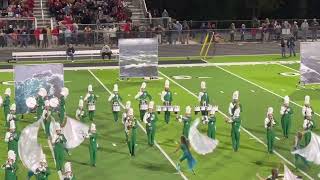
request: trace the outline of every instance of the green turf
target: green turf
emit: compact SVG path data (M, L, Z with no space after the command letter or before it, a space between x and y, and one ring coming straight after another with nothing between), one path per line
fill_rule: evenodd
M259 55L245 56L247 55L241 56L218 56L208 57L208 59L205 59L209 62L215 63L230 62L248 62L267 61L287 61L300 60L299 54L297 57L290 57L282 58L280 54L278 55Z

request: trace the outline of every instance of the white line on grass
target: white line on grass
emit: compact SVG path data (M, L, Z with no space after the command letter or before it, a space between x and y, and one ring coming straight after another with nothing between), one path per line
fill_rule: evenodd
M172 165L176 170L176 166L174 162L169 156L161 147L155 140L155 145L166 158ZM89 68L88 70L92 76L96 79L107 92L111 95L112 93L102 82ZM146 135L146 131L145 129L138 120L137 122L139 126L143 131ZM184 174L183 172L179 171L178 171L181 176L184 180L188 180L188 179ZM120 105L123 107L121 108L125 108L125 107L121 102Z
M196 98L198 98L198 96L189 90L172 79L163 73L159 71L160 74L177 85ZM268 146L260 139L254 135L242 126L241 125L241 129L253 138L266 147ZM295 165L284 157L279 153L276 151L274 151L274 155L275 154L288 164L293 167L295 167ZM313 180L314 179L305 172L300 169L298 169L303 175L307 177L311 180ZM219 110L219 113L228 118L229 118L226 114Z

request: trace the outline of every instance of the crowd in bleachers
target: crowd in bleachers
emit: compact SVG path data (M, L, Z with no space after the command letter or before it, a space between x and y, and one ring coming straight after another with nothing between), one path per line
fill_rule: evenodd
M24 17L33 17L34 0L9 0L7 1L3 1L3 5L1 11L0 9L0 13L1 17L15 18ZM5 2L7 3L4 3Z

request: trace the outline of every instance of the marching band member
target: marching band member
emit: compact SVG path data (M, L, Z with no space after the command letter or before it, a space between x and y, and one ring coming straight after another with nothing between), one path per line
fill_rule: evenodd
M267 113L267 117L265 119L264 125L267 130L267 145L268 151L269 153L273 153L274 137L275 139L274 127L276 124L276 122L273 115L273 108L271 107L269 107Z
M183 122L183 128L182 135L186 138L188 139L189 135L189 132L191 124L191 107L189 106L186 107L185 116L180 115L179 119L178 117L179 122Z
M135 99L139 101L140 116L140 120L142 121L144 117L144 115L146 112L148 108L148 100L151 101L152 99L151 95L146 91L146 84L144 81L141 86L140 90L135 97Z
M302 132L298 132L296 136L295 137L294 147L293 150L298 150L304 148L304 145L302 143L303 134ZM308 166L308 162L304 157L299 154L294 154L295 160L295 165L297 169L299 167L297 167L299 160L300 158L302 162L303 160L304 165L307 166Z
M201 83L201 92L199 92L198 98L200 105L200 107L205 107L207 108L209 105L209 98L208 94L206 90L206 84L203 80ZM208 114L208 110L206 109L203 110L201 110L201 114L203 117L203 119L207 119Z
M112 103L112 110L115 123L116 122L118 121L118 118L120 110L120 103L122 100L122 99L119 94L118 89L118 85L116 84L114 84L113 92L114 93L110 95L108 101Z
M306 117L307 110L311 111L312 114L314 114L314 113L310 104L310 96L306 95L308 96L305 96L304 106L303 106L302 110L302 114L305 119Z
M43 112L42 117L45 128L45 132L47 137L51 136L50 135L50 128L51 118L50 120L51 115L51 111L50 104L49 100L46 100L45 102L45 106Z
M122 115L122 122L124 126L125 134L126 138L126 142L128 142L128 136L126 130L126 125L125 127L127 120L127 119L131 118L128 116L129 109L131 108L131 101L127 101L126 103L125 110Z
M315 124L313 120L312 119L312 110L313 109L309 108L307 109L306 110L305 119L303 124L304 134L305 146L306 146L310 143L311 139L311 133L314 128L315 128Z
M66 141L67 141L65 137L61 132L61 128L59 123L56 123L56 134L53 135L52 139L52 143L54 146L54 154L56 161L56 169L61 171L63 167L64 157L65 145Z
M162 91L161 96L161 101L162 101L164 106L171 106L172 100L173 100L172 97L172 93L170 91L170 84L169 80L166 80L165 82L164 91ZM164 114L165 114L164 119L165 117L165 122L168 124L170 120L170 111L166 110Z
M148 140L148 145L153 146L154 144L156 129L156 123L158 119L156 113L154 111L154 102L152 101L150 101L148 107L148 112L144 114L143 121L146 125L146 128Z
M128 117L125 125L125 129L128 137L128 140L127 145L128 143L129 152L132 157L135 156L135 152L136 136L137 123L135 118L134 117L133 109L131 107L128 111Z
M17 131L16 133L16 129L14 121L10 121L10 125L9 130L10 131L6 132L5 137L5 142L8 143L8 151L11 150L15 152L15 154L18 154L18 143L20 135Z
M79 121L83 122L86 120L84 120L86 117L86 113L83 107L84 105L84 101L81 95L80 97L78 107L76 111L76 116L75 116L77 120L81 120Z
M208 128L207 133L208 137L212 138L210 139L215 139L216 131L216 118L215 114L218 109L217 108L217 107L213 108L212 108L209 115L208 120Z
M39 166L36 170L34 174L35 174L37 180L46 180L50 179L47 177L51 174L47 164L46 157L43 153L41 160L39 164Z
M195 174L194 169L193 169L196 163L196 161L193 157L190 151L190 145L187 138L185 136L181 136L180 141L179 147L175 150L175 153L180 150L184 153L183 154L181 158L179 160L176 167L179 172L180 170L180 164L185 160L187 160L189 171L190 169L195 176Z
M19 121L19 120L16 115L15 112L16 114L16 104L12 104L10 107L10 112L7 116L7 120L6 124L7 122L6 126L9 127L11 121L13 121L15 123L15 127L17 127L17 126L16 122Z
M17 180L17 177L16 172L18 168L16 162L16 153L15 155L14 151L10 150L8 152L8 158L5 164L3 166L2 164L2 169L6 170L5 171L4 179L7 180Z
M7 119L7 115L9 114L10 110L10 102L11 90L10 88L6 88L5 93L4 92L5 96L3 102L4 118L5 122Z
M96 159L98 144L97 145L97 140L96 125L93 123L91 123L91 126L89 132L88 137L90 141L89 146L90 162L91 166L95 167L96 165Z
M37 120L39 120L43 114L43 112L45 105L45 97L47 96L47 92L46 89L42 88L40 88L38 92L38 95L36 99L37 101L37 107L36 112L37 116Z
M75 175L73 173L71 166L71 162L66 162L64 166L64 171L63 180L76 180Z
M288 96L285 96L283 106L282 104L280 112L281 116L281 124L283 132L283 136L286 138L288 138L289 133L291 125L291 115L293 114L293 110L292 109L289 105L290 100Z
M239 101L239 91L235 91L233 94L233 100L230 104L229 106L229 110L230 118L227 119L227 122L232 124L231 133L233 150L236 152L238 151L240 143L240 133L241 121L240 114L242 110L242 107Z
M95 104L97 100L98 96L94 94L93 90L92 85L89 85L88 88L88 92L84 100L87 102L88 113L89 119L89 120L93 121L95 113L96 108Z
M58 123L62 124L64 122L65 118L65 101L68 95L69 95L69 91L67 87L66 89L65 87L61 89L61 91L60 95L61 95L59 99L60 108L59 111L60 122Z

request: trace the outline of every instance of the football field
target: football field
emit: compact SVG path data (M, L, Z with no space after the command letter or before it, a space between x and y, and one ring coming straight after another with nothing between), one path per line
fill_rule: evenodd
M234 56L220 60L218 64L204 64L191 67L159 67L159 80L147 80L147 90L152 96L157 105L161 104L160 95L166 79L170 80L170 88L173 93L173 104L181 106L181 114L183 114L187 105L193 106L198 105L197 97L200 90L200 81L206 81L211 103L219 106L220 111L217 117L217 133L216 138L220 141L216 150L212 153L205 155L200 155L193 151L192 152L197 162L194 175L187 170L187 162L182 163L181 172L176 171L175 165L181 155L180 151L174 153L182 133L183 124L176 120L173 113L169 124L164 123L164 113L158 115L156 134L157 145L153 147L148 146L143 122L139 123L135 157L130 157L125 138L124 126L120 121L114 122L111 110L111 105L107 100L116 82L119 86L119 93L123 100L123 105L127 100L131 101L135 111L135 117L139 120L138 101L133 98L139 90L143 79L131 79L119 81L119 69L72 69L66 70L64 75L65 85L71 91L66 101L67 116L74 117L78 104L79 97L86 94L88 85L92 83L95 94L99 96L95 119L98 136L97 141L99 145L98 151L97 166L92 168L89 164L89 156L88 139L75 149L71 150L71 156L66 155L66 160L71 161L74 173L79 180L92 179L96 180L110 179L114 180L146 178L155 180L166 179L210 179L251 180L256 179L256 172L264 177L269 175L272 168L280 168L280 172L283 172L283 163L287 164L291 171L305 179L317 179L320 168L310 163L310 167L304 167L300 162L299 169L295 169L294 162L294 157L291 153L294 142L294 136L298 131L302 130L303 118L301 111L304 101L304 96L309 95L315 112L314 119L317 126L320 112L320 103L319 86L296 87L299 80L299 64L294 61L298 59L289 59L293 63L282 63L274 57L254 56L247 57L251 63L240 63L247 58ZM240 146L239 152L233 152L230 133L231 125L226 123L225 120L232 94L237 89L240 93L240 101L243 107ZM263 125L267 110L270 106L274 108L274 114L277 121L276 131L275 154L268 154L266 147L266 130ZM289 95L294 114L289 139L283 139L280 122L280 109L284 95ZM39 130L39 142L45 151L51 172L49 179L58 179L58 174L55 170L53 156L42 129ZM2 95L6 87L14 87L12 83L14 75L12 72L0 72L0 91ZM17 124L20 131L28 124L35 121L34 114L28 114ZM7 145L2 138L0 145L0 162L4 164L7 154ZM23 180L27 175L27 169L19 162L18 178ZM199 129L206 134L207 125L200 124ZM2 109L0 115L1 123L5 124ZM6 129L2 126L0 134L4 137ZM201 116L192 114L193 120ZM4 170L0 174L0 179L4 178ZM315 132L319 134L320 130L316 127ZM86 122L89 126L90 122L87 118ZM216 61L212 58L211 63ZM270 59L274 58L274 62Z

